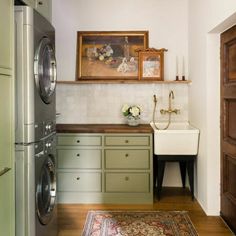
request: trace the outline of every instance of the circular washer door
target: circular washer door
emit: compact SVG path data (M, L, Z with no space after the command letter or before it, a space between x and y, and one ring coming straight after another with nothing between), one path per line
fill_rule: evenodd
M36 188L36 208L38 217L41 223L44 225L48 224L48 223L53 215L53 210L55 205L56 197L56 178L55 167L52 160L50 156L48 156L46 160L45 160L40 172L39 177Z
M55 90L56 84L56 62L54 50L50 42L49 38L45 37L43 37L40 42L38 47L35 53L34 64L34 74L36 85L37 88L40 96L44 103L48 104L51 102L51 98Z

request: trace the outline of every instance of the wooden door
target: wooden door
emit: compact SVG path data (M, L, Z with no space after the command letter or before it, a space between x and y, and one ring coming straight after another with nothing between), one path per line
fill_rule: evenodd
M235 233L236 231L236 25L221 34L221 215Z

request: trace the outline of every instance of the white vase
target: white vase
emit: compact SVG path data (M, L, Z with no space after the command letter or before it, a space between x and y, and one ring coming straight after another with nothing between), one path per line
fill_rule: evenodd
M140 117L138 117L128 116L127 118L127 122L129 126L138 126L140 122Z

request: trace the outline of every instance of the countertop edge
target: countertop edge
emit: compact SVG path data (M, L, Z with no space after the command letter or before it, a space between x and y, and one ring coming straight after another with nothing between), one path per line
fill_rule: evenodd
M125 124L58 124L57 123L56 128L57 133L153 133L153 130L150 124L141 124L137 126L129 126Z

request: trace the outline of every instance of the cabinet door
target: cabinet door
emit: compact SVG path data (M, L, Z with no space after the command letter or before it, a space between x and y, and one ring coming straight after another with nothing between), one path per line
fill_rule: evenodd
M0 75L0 137L0 235L13 236L14 228L14 175L13 155L13 137L12 133L13 131L12 122L13 124L12 115L12 101L13 103L12 94L12 79L10 76Z
M12 13L13 9L12 5L12 1L8 0L1 0L0 7L0 14L1 18L0 23L0 67L0 73L7 74L5 71L11 69L11 52L12 48L11 45L12 39L13 33L12 35L13 30L12 25Z
M52 1L50 0L35 0L35 9L42 15L51 22L51 17L52 5Z

